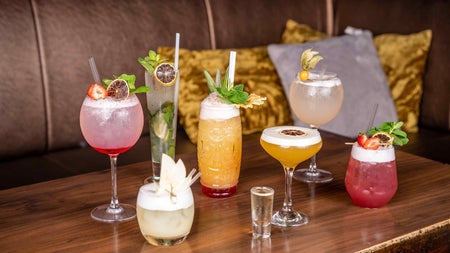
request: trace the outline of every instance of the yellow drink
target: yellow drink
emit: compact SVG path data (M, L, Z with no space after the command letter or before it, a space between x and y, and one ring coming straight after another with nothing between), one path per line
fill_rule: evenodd
M239 109L233 105L227 104L218 104L207 102L203 102L201 108L198 135L197 151L198 157L198 163L201 176L200 180L204 194L211 197L228 197L235 193L240 171L242 148L242 137L241 122L239 114Z
M300 163L308 159L318 152L322 146L322 142L317 143L307 147L286 146L282 146L275 144L270 143L265 141L261 139L260 141L261 145L266 152L279 161L286 167L294 168Z
M267 153L279 161L284 167L295 168L300 163L308 159L318 152L322 146L322 142L319 134L317 130L291 126L284 126L282 127L275 127L264 130L260 140L261 145Z
M272 217L271 224L284 227L306 225L309 221L309 217L303 213L295 211L292 206L292 196L291 192L292 176L296 166L314 155L319 151L322 145L322 141L319 133L316 129L312 129L294 126L278 126L264 129L260 139L260 143L264 150L271 156L279 161L283 166L285 174L285 197L282 210L276 212Z

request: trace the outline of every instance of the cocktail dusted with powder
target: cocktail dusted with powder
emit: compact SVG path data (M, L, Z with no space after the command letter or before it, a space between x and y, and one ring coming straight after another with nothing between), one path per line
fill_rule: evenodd
M292 175L297 165L316 154L322 148L322 142L320 134L317 130L294 126L279 126L264 129L260 139L260 143L264 150L271 156L277 160L282 164L285 174L285 196L282 209L274 214L272 218L272 224L275 225L284 227L293 226L300 226L308 223L309 219L308 216L300 212L295 211L292 206L291 186L292 184Z
M218 198L231 196L236 192L240 171L242 148L242 137L240 113L239 108L251 108L255 105L262 105L265 99L257 95L245 93L243 84L234 85L234 70L236 54L233 50L230 54L230 63L229 68L223 78L217 69L215 81L207 71L204 72L210 92L210 95L202 101L201 105L197 146L197 150L199 169L202 174L201 178L202 190L205 195Z
M142 234L149 243L156 246L169 246L181 243L185 240L189 233L194 219L194 200L190 186L201 174L194 175L196 171L194 168L186 178L186 169L181 159L176 163L167 155L163 154L161 164L162 164L160 181L143 185L139 190L137 201L137 217L140 229Z

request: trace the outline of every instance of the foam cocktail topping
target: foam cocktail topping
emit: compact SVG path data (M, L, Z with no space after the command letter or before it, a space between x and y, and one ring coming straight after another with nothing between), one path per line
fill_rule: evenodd
M224 120L239 116L240 111L235 105L231 104L227 104L223 103L221 99L213 93L203 100L201 104L200 119L206 120L210 119L219 120Z
M393 147L391 146L385 148L383 147L378 148L377 150L373 150L365 149L361 147L356 143L355 143L352 148L351 155L354 159L364 162L389 162L395 160L395 152Z
M84 106L86 106L96 108L112 108L110 109L119 108L130 107L134 106L139 103L138 97L133 94L128 97L128 99L121 99L121 100L110 97L108 97L104 99L93 100L88 97L86 97L84 103L83 101Z
M145 209L150 210L156 210L171 211L190 207L194 202L191 190L192 189L188 188L184 191L177 194L177 196L171 196L169 192L165 191L161 193L157 193L158 187L157 183L151 183L145 185L140 188L137 200L137 205Z
M303 147L312 145L320 142L321 140L320 134L317 130L313 129L295 126L278 126L278 127L265 128L262 134L261 139L269 143L276 144L274 145Z
M330 72L326 72L322 73L320 72L310 71L309 78L309 79L305 81L301 81L300 79L296 78L296 81L306 85L314 86L329 87L337 86L341 85L341 81L337 76L335 73Z

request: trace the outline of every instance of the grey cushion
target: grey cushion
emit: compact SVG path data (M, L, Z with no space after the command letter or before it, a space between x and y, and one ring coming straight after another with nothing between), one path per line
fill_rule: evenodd
M385 121L397 121L396 109L381 64L374 46L371 32L364 32L358 35L346 35L314 42L299 44L272 44L268 46L269 55L274 64L282 82L285 93L288 94L291 82L300 69L300 58L303 51L309 48L319 52L325 58L317 64L315 70L324 70L337 73L343 84L344 90L344 100L340 113L331 121L319 128L323 130L349 137L355 137L360 132L366 132L375 105L378 104L377 113L373 125L378 125ZM293 115L294 120L296 125L307 126L307 124L301 122Z

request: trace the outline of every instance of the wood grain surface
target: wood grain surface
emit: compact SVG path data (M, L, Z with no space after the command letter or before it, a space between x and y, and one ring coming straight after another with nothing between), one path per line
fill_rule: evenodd
M399 185L397 193L387 206L377 209L365 209L354 205L345 190L344 178L351 147L343 144L346 139L323 133L324 145L318 156L318 166L333 172L336 178L333 182L321 185L311 185L293 181L293 200L294 208L308 214L312 220L306 226L286 228L273 227L271 239L253 240L251 236L250 187L258 185L266 185L275 189L274 210L280 209L283 201L284 191L284 178L281 165L263 151L259 144L259 135L245 139L241 173L237 194L227 199L212 199L203 195L198 181L192 186L195 202L195 215L193 227L186 241L179 245L170 247L155 247L147 244L141 234L136 220L122 223L108 224L97 222L90 218L90 212L95 206L110 202L110 171L97 172L0 191L0 252L7 252L354 252L372 247L373 251L387 249L396 243L414 239L414 234L424 229L419 235L426 238L428 231L439 225L439 235L448 234L438 241L448 251L450 208L450 166L396 150ZM118 190L120 203L135 204L137 193L143 181L151 172L150 161L118 168ZM196 154L181 154L177 156L184 161L188 170L197 167ZM307 162L300 165L307 166ZM430 236L437 235L430 232Z

